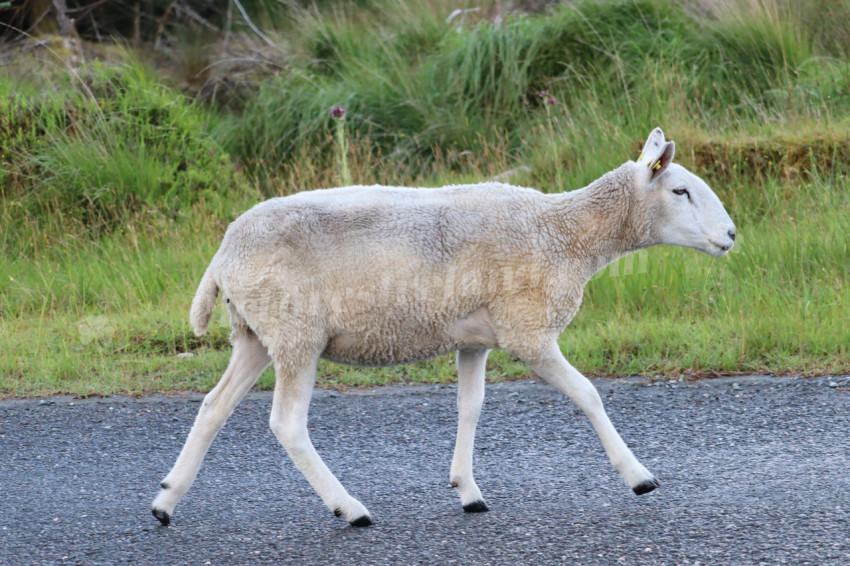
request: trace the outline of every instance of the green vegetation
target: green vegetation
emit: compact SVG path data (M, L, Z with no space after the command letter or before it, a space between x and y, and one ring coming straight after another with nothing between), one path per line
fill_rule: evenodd
M216 382L229 356L226 315L220 307L208 337L194 338L186 317L194 290L229 221L261 198L340 183L343 174L357 183L424 185L479 181L527 165L512 181L550 192L578 188L637 154L640 138L658 124L677 144L677 160L705 178L723 200L738 227L738 246L720 261L680 248L654 248L613 264L590 283L582 310L561 338L563 349L574 365L589 374L706 375L746 372L850 373L850 179L850 35L841 23L850 12L850 1L715 1L709 14L682 2L612 1L571 3L536 15L498 14L494 6L449 17L456 3L369 0L352 7L325 2L320 8L265 11L262 24L281 52L283 72L255 71L241 97L193 100L151 63L127 54L70 71L58 62L37 77L0 70L0 321L0 395L99 394L208 389ZM450 358L390 369L364 370L322 363L319 383L334 386L453 380L454 372ZM490 359L491 380L528 376L527 369L504 353ZM333 121L331 106L345 107L345 121ZM268 388L274 379L267 371L259 385Z

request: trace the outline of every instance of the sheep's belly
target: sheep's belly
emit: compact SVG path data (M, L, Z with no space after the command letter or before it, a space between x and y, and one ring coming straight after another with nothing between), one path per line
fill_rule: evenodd
M343 324L329 340L322 354L323 358L340 363L364 366L391 366L431 359L453 350L469 348L499 348L499 342L488 308L482 306L447 324L441 322L445 317L421 317L389 316L383 317L380 325L360 324Z
M341 334L330 339L321 357L334 362L358 366L391 366L432 359L455 349L461 345L447 335L436 336L410 335L396 337L365 335Z

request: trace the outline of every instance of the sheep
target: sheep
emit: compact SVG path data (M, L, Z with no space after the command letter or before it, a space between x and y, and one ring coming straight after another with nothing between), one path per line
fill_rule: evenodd
M673 162L675 147L657 127L648 137L638 162L629 161L582 189L555 195L494 182L434 189L359 186L305 192L262 202L232 222L201 281L189 313L196 335L205 333L220 290L231 320L233 355L218 385L206 395L180 454L152 504L153 515L167 526L176 505L193 482L214 436L265 368L274 363L276 380L269 424L275 436L327 507L354 526L369 526L373 519L364 505L349 494L316 453L308 434L307 420L318 358L361 366L388 366L428 359L453 350L457 352L458 390L458 426L450 477L466 513L489 510L473 475L473 442L484 396L486 358L492 349L508 350L579 406L591 421L615 470L638 496L656 489L660 482L635 457L609 420L595 387L562 356L557 339L579 309L586 283L598 271L622 255L660 243L694 248L719 258L734 246L735 227L717 196L700 178Z

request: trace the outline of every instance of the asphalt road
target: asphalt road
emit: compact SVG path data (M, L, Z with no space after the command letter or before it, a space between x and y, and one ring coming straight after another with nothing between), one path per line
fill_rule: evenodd
M174 461L197 410L200 397L76 400L66 398L0 402L0 562L4 565L51 564L497 564L850 564L850 377L809 379L740 377L685 384L650 384L641 380L596 380L611 418L638 457L661 479L661 489L637 498L612 470L586 418L553 388L536 381L489 385L476 445L476 478L492 511L465 515L448 481L455 426L455 387L425 386L350 393L316 392L311 411L311 435L321 455L349 490L370 509L376 524L367 528L353 528L326 510L266 427L271 398L254 393L241 404L215 442L194 486L176 509L171 527L160 527L148 508L159 483Z

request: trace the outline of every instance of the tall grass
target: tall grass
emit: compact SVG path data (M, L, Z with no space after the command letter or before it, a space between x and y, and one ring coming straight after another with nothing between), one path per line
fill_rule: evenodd
M801 3L794 10L779 2L745 2L718 9L715 20L690 16L678 3L635 0L623 2L583 2L555 7L546 17L505 19L498 24L483 20L460 31L427 15L427 32L410 48L394 25L378 16L368 20L355 12L334 11L331 19L311 12L300 19L294 42L308 46L294 72L284 73L261 85L260 93L241 116L223 124L225 145L259 170L276 170L303 146L316 148L315 158L329 158L327 109L338 103L348 109L351 131L363 144L424 171L436 156L451 151L476 153L483 143L508 138L508 150L530 159L526 141L543 114L536 93L545 89L562 102L567 121L565 144L582 151L617 143L624 133L632 137L658 123L684 123L712 132L764 122L849 114L850 100L846 91L847 62L819 60L812 34L800 17ZM599 131L581 132L580 127L600 123Z
M594 374L705 375L746 371L824 373L850 371L850 311L850 202L850 66L843 31L805 10L805 2L768 0L699 4L631 0L571 3L538 15L506 16L490 6L446 21L457 5L439 1L372 0L354 6L331 4L269 12L291 67L263 80L239 114L194 104L134 59L119 67L88 66L75 78L42 78L37 86L0 80L0 349L0 394L103 393L209 388L226 360L227 319L219 306L209 338L195 339L184 317L194 288L230 219L262 197L339 184L343 150L352 182L426 186L480 181L514 169L512 181L551 192L577 188L638 154L640 138L658 124L677 142L677 160L707 179L725 203L739 230L739 242L729 257L716 261L690 250L656 247L613 265L589 283L583 309L562 337L562 347L576 367ZM444 357L433 364L365 371L322 363L320 382L335 385L452 379L454 370ZM526 376L527 369L501 353L490 360L491 378ZM331 106L346 108L345 122L333 121ZM832 15L850 4L818 2Z
M229 200L238 188L230 158L208 133L206 122L213 117L191 104L180 94L164 87L141 65L129 63L119 68L104 68L95 63L81 79L58 82L56 89L33 96L17 93L13 84L0 87L9 91L0 100L0 127L12 134L3 138L0 158L5 174L0 190L5 200L17 206L4 211L11 221L19 223L51 221L63 216L66 222L76 222L92 230L112 230L148 209L171 214L205 200L213 209Z

